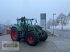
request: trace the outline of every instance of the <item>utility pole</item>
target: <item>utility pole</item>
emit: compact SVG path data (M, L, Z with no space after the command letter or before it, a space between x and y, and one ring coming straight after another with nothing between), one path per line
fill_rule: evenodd
M61 29L63 32L63 17L61 17Z
M53 13L53 36L54 34L54 16L57 14Z

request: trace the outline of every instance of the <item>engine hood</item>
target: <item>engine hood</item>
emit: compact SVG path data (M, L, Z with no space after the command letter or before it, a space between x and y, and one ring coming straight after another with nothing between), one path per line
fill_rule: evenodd
M40 26L36 25L28 25L28 31L30 31L41 32L42 28Z

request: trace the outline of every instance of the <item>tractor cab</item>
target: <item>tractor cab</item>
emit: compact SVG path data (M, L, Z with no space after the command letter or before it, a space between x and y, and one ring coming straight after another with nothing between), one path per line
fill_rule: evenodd
M34 19L27 19L24 17L19 18L21 19L17 19L17 24L19 25L23 24L24 25L33 25L32 21L33 23L34 20L35 23L36 25L36 19L35 22Z
M33 19L27 19L24 17L19 18L21 19L17 19L17 25L19 26L18 29L19 31L28 30L26 31L31 31L35 28L32 27L37 24L36 23L37 21Z

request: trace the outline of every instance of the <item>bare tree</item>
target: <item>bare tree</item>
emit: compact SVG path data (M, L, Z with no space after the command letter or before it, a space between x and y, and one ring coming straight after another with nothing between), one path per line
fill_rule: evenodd
M57 21L60 25L61 24L62 27L61 28L63 31L63 25L66 25L67 24L67 20L65 19L67 19L65 14L62 13L58 15L60 16L57 17Z
M68 25L70 21L70 12L69 12L66 18L67 22Z
M49 29L52 25L53 27L53 20L51 19L49 19L47 23L47 26Z
M55 27L60 24L58 22L55 18L54 21L54 25Z

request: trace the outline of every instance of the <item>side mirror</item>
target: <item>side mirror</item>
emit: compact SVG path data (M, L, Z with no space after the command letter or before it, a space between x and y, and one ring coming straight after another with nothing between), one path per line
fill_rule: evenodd
M35 24L33 25L36 25L37 21L38 20L35 20Z
M32 20L34 20L33 18Z

